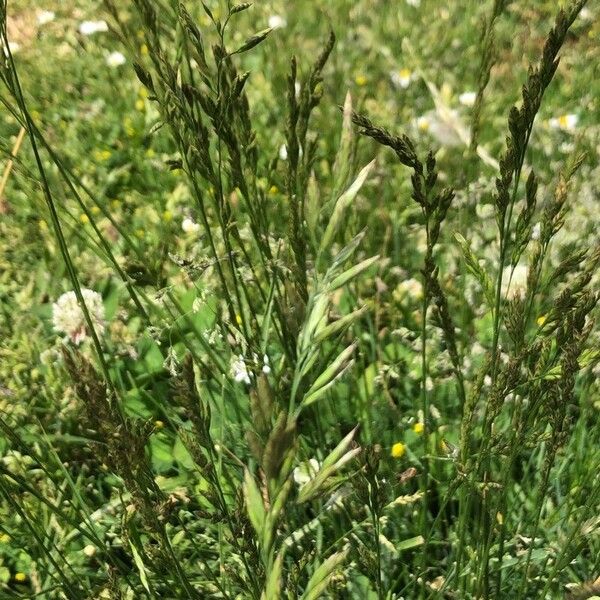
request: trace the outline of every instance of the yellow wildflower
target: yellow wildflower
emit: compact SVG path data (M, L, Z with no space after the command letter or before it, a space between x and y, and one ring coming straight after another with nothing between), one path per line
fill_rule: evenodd
M142 56L146 56L149 54L149 50L147 45L146 44L142 44L142 45L140 48L140 52Z
M394 458L400 458L405 454L406 450L406 445L401 442L396 442L392 447L391 452L391 456Z
M81 214L79 217L80 222L83 224L85 224L89 223L89 217L86 215L88 214Z
M536 319L536 322L539 327L542 327L545 323L547 320L547 315L545 314L540 316Z
M355 77L355 83L359 86L365 86L367 82L367 78L364 75L360 74Z
M156 420L154 423L155 429L159 430L163 428L164 428L164 422L160 420Z
M269 190L269 195L276 195L279 191L278 187L276 185L272 185Z
M424 423L420 422L418 422L413 425L413 431L417 434L422 434L424 430Z
M163 212L162 219L163 221L167 223L171 221L172 221L173 217L172 211L166 210Z
M143 112L145 109L145 101L142 99L140 98L136 100L135 105L136 110Z
M21 572L17 572L14 577L15 581L16 581L21 583L26 581L27 577L27 576L25 573Z

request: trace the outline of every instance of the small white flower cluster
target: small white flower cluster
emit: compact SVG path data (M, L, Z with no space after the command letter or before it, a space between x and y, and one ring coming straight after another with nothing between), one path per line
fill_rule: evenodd
M300 487L304 486L314 478L320 469L321 465L317 459L311 457L311 459L294 468L293 475L294 482Z
M88 337L89 333L85 319L84 313L78 302L74 291L70 291L61 295L53 305L53 311L52 318L54 329L58 332L63 332L74 343L78 345ZM104 307L101 295L90 289L82 288L81 293L92 322L96 331L99 335L103 333L105 328L105 318Z
M279 15L271 15L268 20L268 27L272 29L278 29L283 28L287 26L287 22L284 18Z
M79 34L86 36L92 35L96 33L108 31L108 24L103 20L99 20L97 21L84 21L80 23L79 30Z
M517 264L514 268L510 266L504 268L502 276L502 287L501 291L503 296L510 300L523 297L526 291L527 287L528 270L526 265Z
M477 93L473 91L468 91L460 94L458 98L460 103L464 106L470 107L474 106L477 97Z
M236 383L244 383L248 385L251 383L251 376L252 374L242 353L236 356L232 356L230 367L231 375ZM266 375L271 373L269 358L266 354L263 357L262 372ZM258 364L258 358L256 354L254 356L254 363Z
M182 220L182 229L184 233L190 234L197 233L200 229L200 225L194 221L191 217L187 216Z
M41 10L37 15L37 21L38 25L42 26L54 20L55 18L55 14L53 11L45 10Z
M121 52L115 51L107 55L106 60L107 65L112 68L116 68L126 63L126 58Z

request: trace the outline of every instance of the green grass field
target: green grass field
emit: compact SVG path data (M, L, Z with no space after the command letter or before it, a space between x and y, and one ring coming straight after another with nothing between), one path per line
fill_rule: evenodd
M1 0L0 121L0 599L214 599L237 600L587 599L600 597L600 330L597 323L600 274L600 5L592 0L429 0L231 1Z

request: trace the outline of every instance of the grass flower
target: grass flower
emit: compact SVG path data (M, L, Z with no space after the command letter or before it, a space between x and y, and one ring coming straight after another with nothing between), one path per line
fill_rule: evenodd
M88 337L89 333L83 311L78 303L76 295L74 291L70 291L61 295L53 305L52 310L52 318L54 329L58 332L63 332L74 344L78 345ZM103 334L105 327L105 316L102 298L98 293L90 289L82 288L81 293L86 306L95 329L98 334Z

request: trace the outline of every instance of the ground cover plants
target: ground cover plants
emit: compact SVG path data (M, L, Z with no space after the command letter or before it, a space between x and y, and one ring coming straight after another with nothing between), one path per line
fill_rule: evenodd
M0 597L55 599L220 598L229 599L591 598L600 593L600 477L598 281L599 89L597 2L461 1L255 2L148 0L52 3L2 2L0 238Z

